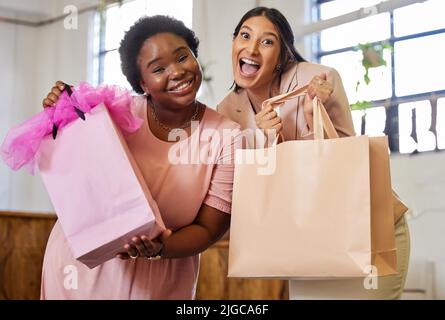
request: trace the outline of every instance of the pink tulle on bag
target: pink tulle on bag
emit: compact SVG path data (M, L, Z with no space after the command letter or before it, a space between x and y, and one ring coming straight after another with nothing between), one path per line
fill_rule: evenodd
M135 132L142 124L143 120L133 115L131 109L132 97L128 91L116 86L104 86L94 87L82 81L77 88L68 88L62 93L54 108L50 107L35 115L23 123L9 130L3 143L0 152L1 156L7 165L14 170L17 170L24 166L33 175L36 169L35 158L41 142L46 136L51 134L55 137L58 131L73 121L79 119L83 114L88 113L99 104L103 103L119 128L129 133Z

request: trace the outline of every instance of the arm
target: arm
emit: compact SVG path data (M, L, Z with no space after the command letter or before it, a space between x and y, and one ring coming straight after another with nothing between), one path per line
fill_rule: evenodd
M230 215L207 205L203 204L200 209L195 221L190 225L183 228L172 234L164 243L164 252L163 257L168 258L178 258L195 255L205 250L221 238L229 228L230 224Z
M230 215L217 209L203 203L193 223L180 229L173 233L169 229L159 237L151 241L146 236L134 237L131 242L125 246L126 252L118 254L118 257L125 260L131 257L151 257L157 255L162 250L162 258L182 258L195 255L201 253L213 244L223 236L229 228L230 224Z
M161 249L163 244L162 256L166 258L180 258L195 255L205 250L223 236L229 228L234 170L234 157L236 149L241 148L242 136L238 125L236 126L230 141L223 139L225 144L220 154L213 172L212 177L207 195L202 204L195 219L191 224L180 229L170 235L169 231L165 232L160 238L152 242L143 236L140 238L134 238L132 243L125 246L127 253L121 254L120 258L129 258L129 254L134 257L141 256L151 257L158 254Z
M316 96L318 97L325 107L332 122L337 132L340 137L351 136L355 135L350 107L344 87L340 76L335 69L331 69L328 73L313 77L308 87L308 93L304 99L303 103L304 109L304 114L308 127L306 131L302 136L303 139L313 139L313 127L313 118L312 99Z
M334 126L337 132L340 137L355 136L355 132L353 124L351 111L349 102L343 84L342 80L338 72L333 68L328 74L328 80L332 83L333 87L333 91L331 97L325 102L325 107Z

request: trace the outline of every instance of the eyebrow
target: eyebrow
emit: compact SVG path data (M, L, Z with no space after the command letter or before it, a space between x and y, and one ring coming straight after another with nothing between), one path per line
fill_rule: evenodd
M146 68L147 68L154 63L162 59L162 57L157 57L159 58L156 58L152 60L147 63ZM172 54L174 54L181 50L185 50L189 49L185 46L181 46L172 51Z
M275 33L271 32L264 32L264 34L274 36L277 40L279 39L277 35ZM244 25L240 28L242 29L245 28L251 31L253 31L252 28L248 27L250 26Z

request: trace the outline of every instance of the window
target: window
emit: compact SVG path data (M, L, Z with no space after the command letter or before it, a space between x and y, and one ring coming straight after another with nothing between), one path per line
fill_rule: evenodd
M445 20L442 16L443 0L429 0L398 8L388 12L379 12L375 6L383 2L395 2L390 0L317 0L315 6L316 20L330 19L359 10L375 13L362 19L338 25L322 31L316 36L317 45L315 58L322 64L337 68L342 78L348 98L351 104L364 101L369 101L373 107L365 110L352 110L355 132L376 136L385 134L389 136L391 150L403 153L421 152L445 149L445 82L442 74L445 69L445 61L443 57L445 50ZM370 85L361 84L357 89L357 81L363 78L364 69L361 64L362 54L357 48L358 44L370 43L375 44L380 42L388 43L393 47L383 51L383 56L388 65L369 69Z
M192 8L193 0L165 0L161 1L153 0L134 0L130 1L125 1L120 4L113 4L106 8L104 15L104 24L101 29L98 21L96 24L99 29L97 45L100 47L97 56L95 69L95 81L97 84L101 83L114 84L131 89L131 87L122 73L120 59L118 49L120 42L124 36L124 33L141 17L145 15L152 15L163 14L172 16L184 22L187 27L192 28Z

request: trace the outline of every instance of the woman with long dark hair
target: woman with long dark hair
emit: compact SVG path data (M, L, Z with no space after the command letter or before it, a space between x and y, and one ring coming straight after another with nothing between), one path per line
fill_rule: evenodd
M316 95L324 105L340 138L355 135L349 104L340 76L335 69L305 61L295 48L293 32L287 20L278 10L262 7L258 7L249 11L242 17L233 34L232 59L234 82L233 89L218 106L218 111L241 125L241 129L262 129L273 134L282 133L285 140L312 139L312 100ZM405 282L409 257L409 234L405 219L403 215L396 223L396 238L398 267L399 275L378 278L378 290L365 290L362 279L326 281L290 281L290 298L295 299L396 299L400 297ZM288 92L308 84L307 96L286 102L280 109L280 116L271 108L261 109L262 102L271 97ZM249 148L264 147L255 144L258 140L249 140Z

